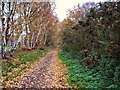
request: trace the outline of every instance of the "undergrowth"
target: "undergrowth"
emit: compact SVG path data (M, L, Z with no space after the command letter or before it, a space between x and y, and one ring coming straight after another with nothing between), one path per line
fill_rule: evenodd
M95 65L97 66L93 66L95 67L91 69L84 67L80 65L80 59L81 61L84 57L79 53L76 53L73 58L71 55L71 53L63 51L62 50L59 54L59 58L63 61L63 64L66 64L68 68L67 73L69 75L68 82L71 86L75 88L86 89L90 89L92 90L93 88L98 90L101 89L99 90L108 89L112 89L117 90L115 89L120 89L120 67L118 66L114 66L114 59L107 58L107 60L105 60L106 58L105 59L104 54L101 58L100 62Z

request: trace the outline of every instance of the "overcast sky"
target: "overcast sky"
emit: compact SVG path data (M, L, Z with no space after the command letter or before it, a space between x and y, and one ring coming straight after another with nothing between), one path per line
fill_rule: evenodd
M78 4L80 4L80 5L86 2L90 2L95 1L93 2L105 1L103 0L56 0L56 7L55 12L56 12L59 19L61 21L65 18L66 18L67 11L66 13L66 11L71 8L74 8L72 7Z

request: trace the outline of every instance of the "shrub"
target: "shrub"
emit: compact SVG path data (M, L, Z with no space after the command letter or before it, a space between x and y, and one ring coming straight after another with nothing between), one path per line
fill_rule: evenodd
M114 88L118 89L120 85L120 66L115 66L114 64L115 62L114 58L106 58L105 55L102 55L99 61L94 67L95 68L89 69L87 68L82 66L79 64L79 60L84 59L79 55L78 54L79 59L77 58L71 58L70 53L63 51L59 53L59 58L64 61L62 62L68 66L67 74L68 72L69 76L68 81L70 85L74 87L76 86L78 88L90 88L88 89L93 88L100 88L98 89L102 90L102 88Z

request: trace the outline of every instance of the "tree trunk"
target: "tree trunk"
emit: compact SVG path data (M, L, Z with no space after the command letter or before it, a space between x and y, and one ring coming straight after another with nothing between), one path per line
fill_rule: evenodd
M5 23L5 18L3 17L4 15L3 10L4 12L4 3L2 1L2 9L1 18L2 26L2 30L1 37L2 35L1 44L1 51L2 59L5 59L6 57L6 47L5 34L4 29L5 31L5 25L4 21Z
M41 27L38 32L37 37L33 46L34 49L37 43L41 32Z
M45 34L44 37L44 43L42 44L46 45L47 38L47 34Z

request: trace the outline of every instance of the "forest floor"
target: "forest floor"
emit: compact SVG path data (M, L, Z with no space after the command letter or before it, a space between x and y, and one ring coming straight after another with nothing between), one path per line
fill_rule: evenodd
M57 54L58 56L58 50L53 50L49 52L34 65L33 65L31 69L22 76L17 85L13 86L19 88L70 88L70 87L67 82L68 75L65 74L65 72L67 68L65 65L63 65L61 60L59 60Z

